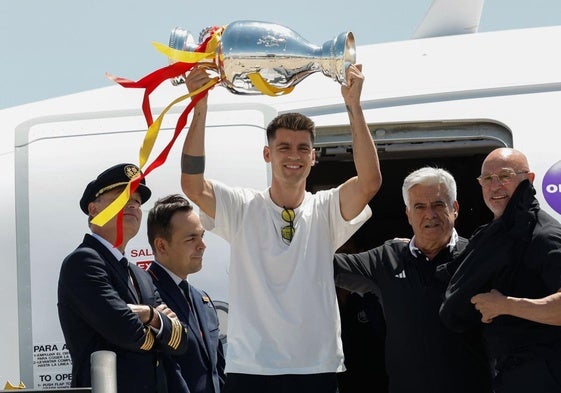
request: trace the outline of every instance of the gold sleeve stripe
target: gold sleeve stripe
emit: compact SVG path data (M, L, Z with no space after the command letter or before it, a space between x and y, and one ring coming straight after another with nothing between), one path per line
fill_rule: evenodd
M143 344L140 348L141 350L145 350L147 351L151 350L153 346L155 341L154 336L152 331L149 327L144 329L146 335L145 340Z
M172 332L168 345L169 346L175 350L179 347L181 340L181 334L183 329L183 325L180 323L178 319L172 319Z
M167 345L174 349L178 348L179 342L179 338L177 333L176 324L174 324L178 321L175 319L169 319L172 323L172 329L170 339Z
M178 348L181 342L181 337L183 329L183 325L178 321L180 320L173 318L175 319L171 319L172 325L172 330L170 339L168 343L168 347L169 346L175 350Z

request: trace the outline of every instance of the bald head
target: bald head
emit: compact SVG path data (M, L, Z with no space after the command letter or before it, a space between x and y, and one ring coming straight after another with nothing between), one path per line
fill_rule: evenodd
M527 158L521 151L511 148L497 148L487 155L482 165L482 169L481 173L486 173L485 168L492 166L496 168L501 166L505 168L510 168L516 171L530 171Z

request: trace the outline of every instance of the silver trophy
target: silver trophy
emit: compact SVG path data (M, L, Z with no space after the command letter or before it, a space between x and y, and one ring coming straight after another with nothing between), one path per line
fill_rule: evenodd
M256 21L236 21L225 26L214 58L199 62L199 64L213 70L220 76L221 84L235 94L258 94L262 93L250 79L249 75L257 73L269 85L279 89L285 89L296 85L310 74L321 71L325 75L344 85L346 84L346 71L349 65L356 63L356 56L354 36L351 32L342 33L320 46L314 45L304 39L291 29L278 24ZM190 32L177 26L170 35L169 46L174 49L193 52L199 45ZM184 83L184 77L177 77L171 80L174 85ZM204 29L198 39L202 42L209 29Z

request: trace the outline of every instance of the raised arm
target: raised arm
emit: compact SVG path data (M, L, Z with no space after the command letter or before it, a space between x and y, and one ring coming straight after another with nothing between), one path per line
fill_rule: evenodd
M353 155L357 175L344 183L340 191L340 203L341 213L344 219L349 220L357 216L378 191L381 185L382 179L376 147L372 138L361 107L360 99L364 78L361 65L351 65L347 72L348 86L342 86L341 91L347 110L350 122L353 144Z
M216 201L211 183L205 179L204 175L205 163L205 145L204 147L208 96L204 96L196 105L193 110L192 119L183 147L181 161L181 183L182 189L186 196L197 205L204 213L213 218L215 217ZM186 76L186 83L189 91L193 91L201 87L210 80L206 72L202 69L195 68Z

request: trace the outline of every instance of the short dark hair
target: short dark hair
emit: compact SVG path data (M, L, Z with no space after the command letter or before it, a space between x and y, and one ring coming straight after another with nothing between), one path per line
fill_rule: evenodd
M269 143L275 138L277 129L282 128L297 131L308 131L310 134L312 143L314 143L315 137L315 123L308 117L299 113L284 113L274 118L269 124L266 129L267 135L267 140Z
M193 210L193 205L184 197L178 194L172 194L157 200L152 208L149 212L147 220L147 233L150 246L154 249L154 241L156 237L161 237L169 241L171 240L171 220L174 214L179 211L189 212Z

